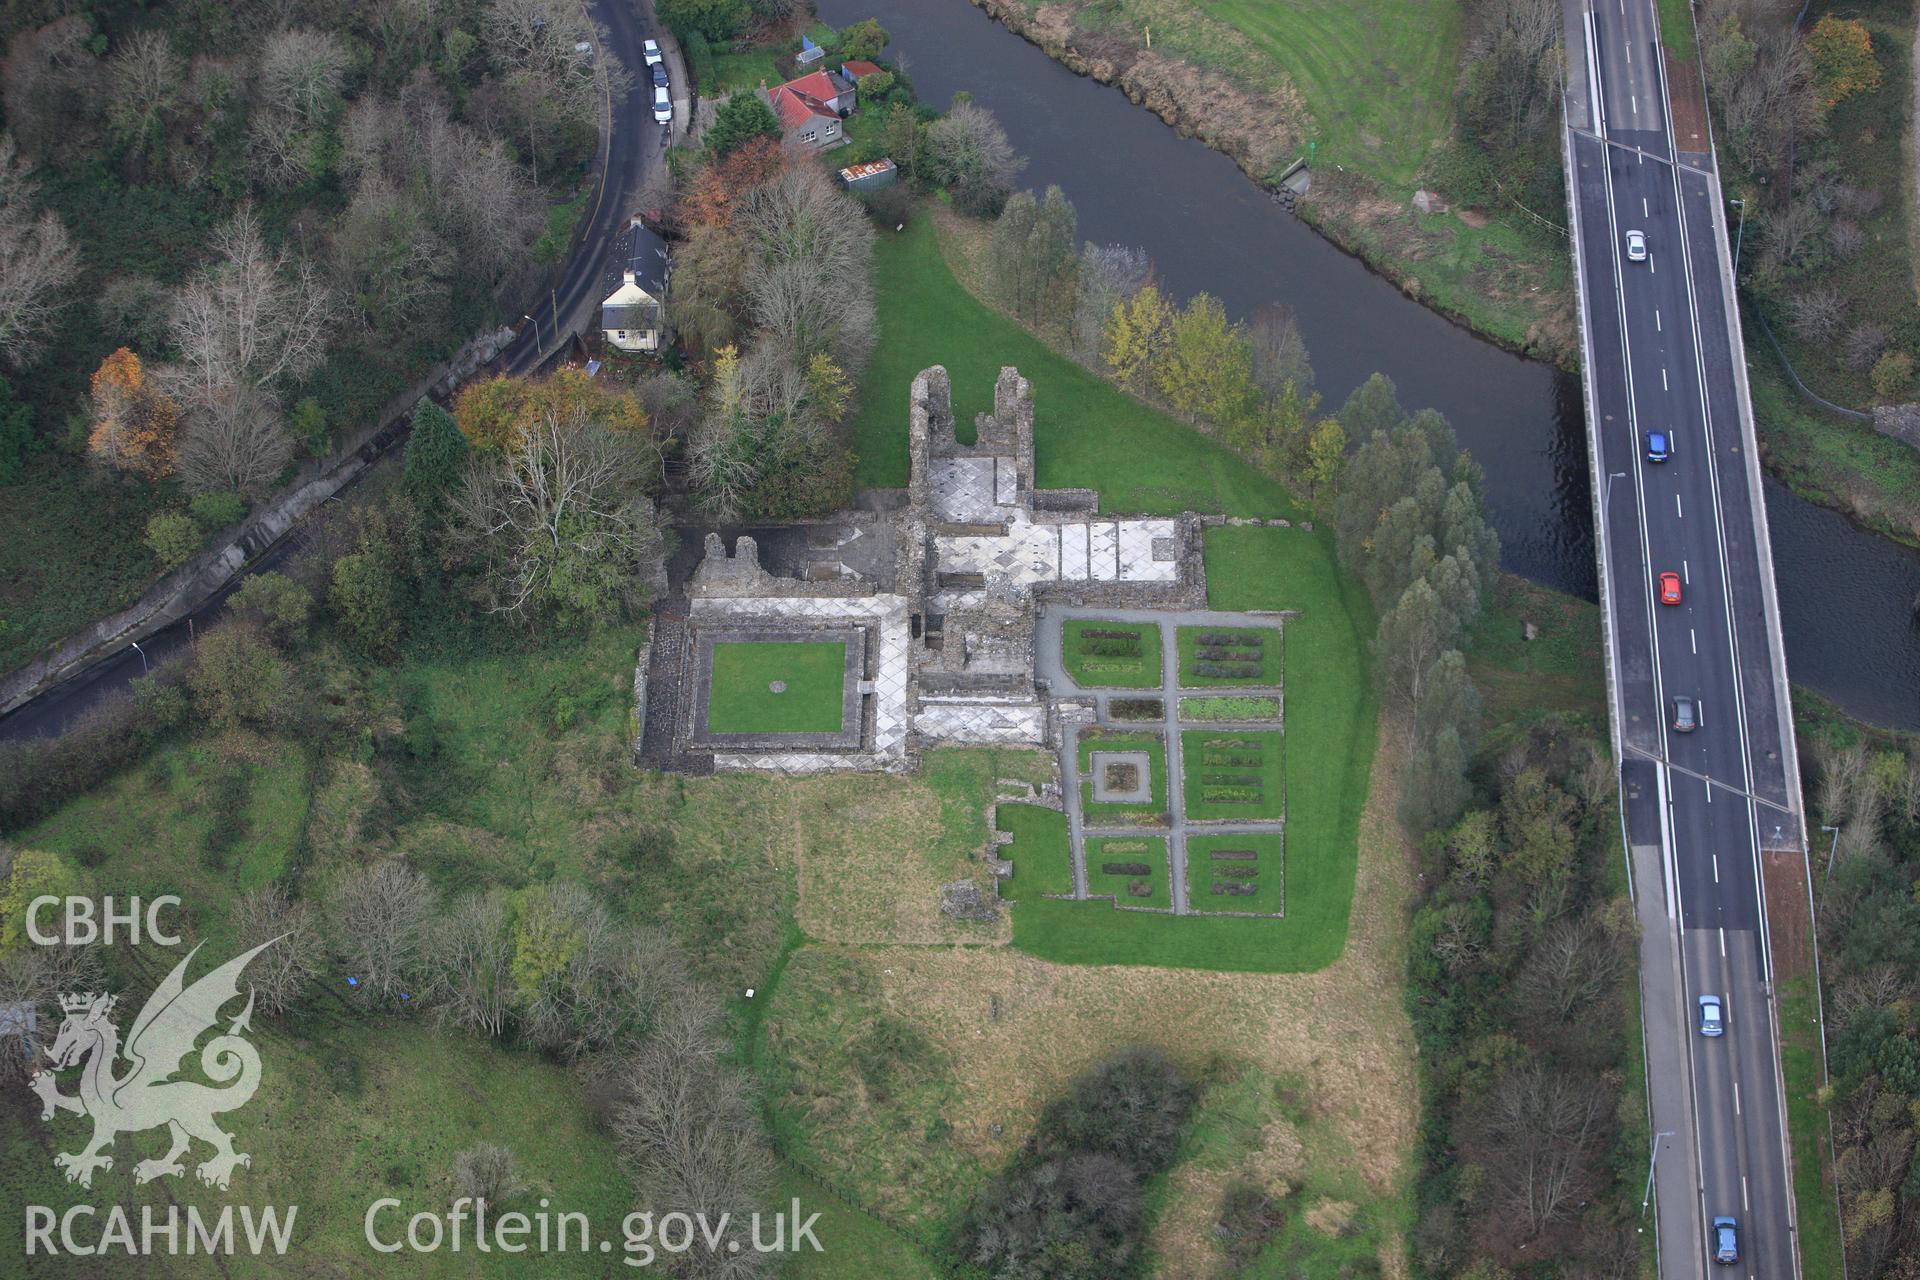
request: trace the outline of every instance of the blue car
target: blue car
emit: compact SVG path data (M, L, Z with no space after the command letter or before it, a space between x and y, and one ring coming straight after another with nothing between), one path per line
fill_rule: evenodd
M1669 434L1665 431L1648 431L1646 435L1647 459L1653 463L1664 463L1671 457L1671 444Z
M1738 1226L1735 1217L1722 1216L1712 1219L1713 1260L1718 1264L1731 1265L1739 1262L1739 1255L1737 1238Z
M1698 998L1699 1016L1699 1033L1706 1037L1718 1038L1724 1034L1724 1012L1721 998L1717 995L1704 995Z

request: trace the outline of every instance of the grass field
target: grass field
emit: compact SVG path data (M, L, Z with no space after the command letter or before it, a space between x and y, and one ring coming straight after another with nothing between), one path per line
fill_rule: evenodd
M1842 1275L1843 1234L1832 1182L1829 1116L1820 1096L1824 1081L1816 995L1809 975L1783 980L1780 993L1781 1054L1793 1161L1794 1196L1798 1213L1802 1271L1808 1275Z
M1251 48L1282 69L1303 95L1312 118L1316 163L1358 166L1392 186L1411 186L1433 145L1448 134L1462 32L1459 6L1414 0L1297 0L1283 5L1261 0L1197 0L1197 8L1240 33ZM1183 48L1176 33L1174 47L1208 65L1241 55L1237 48ZM1171 7L1159 1L1135 2L1142 11Z
M1162 683L1160 630L1157 625L1119 622L1110 620L1070 618L1062 622L1062 662L1069 676L1083 689L1110 688L1158 688Z
M1284 735L1274 731L1247 731L1225 732L1215 729L1182 730L1183 791L1185 816L1191 820L1273 819L1286 816Z
M1607 735L1604 639L1598 604L1534 584L1516 575L1502 574L1496 579L1467 645L1469 671L1485 699L1488 722L1531 718L1552 710L1582 720L1604 739ZM1537 639L1526 641L1524 627L1531 622L1537 629Z
M799 641L716 643L713 652L708 728L714 733L763 733L838 732L842 725L843 697L847 654L845 642ZM785 684L785 689L774 691L774 683Z
M1187 840L1187 893L1190 909L1274 913L1285 910L1284 840L1280 835L1190 835ZM1251 895L1213 893L1214 884L1253 883L1257 890ZM1256 855L1252 860L1217 858L1215 853L1250 852ZM1250 877L1228 873L1250 868L1258 873Z
M1377 734L1367 654L1375 619L1362 587L1343 578L1335 565L1331 534L1255 526L1209 528L1205 547L1210 607L1225 610L1289 608L1302 614L1288 626L1289 694L1285 786L1288 815L1285 921L1163 917L1087 909L1087 904L1047 900L1021 902L1014 910L1014 946L1041 958L1073 964L1127 964L1264 972L1312 971L1330 964L1342 954L1352 903L1361 810L1368 796Z
M879 337L862 383L860 411L851 426L851 446L858 458L856 484L899 488L907 483L907 402L912 378L929 365L944 364L952 377L954 417L968 431L976 413L990 410L993 385L1002 365L1015 365L1034 387L1038 486L1099 489L1103 510L1145 514L1192 511L1290 517L1298 513L1282 486L1256 473L1223 446L1131 398L1080 368L965 292L948 269L930 220L922 214L902 233L881 233L874 256Z
M1087 841L1086 857L1089 894L1097 896L1111 895L1115 905L1160 908L1171 908L1171 889L1167 858L1167 840L1160 836L1093 837ZM1130 870L1108 873L1107 866L1123 867L1144 866L1150 869L1144 874Z
M1178 681L1181 688L1197 688L1253 685L1272 686L1281 683L1283 671L1283 638L1280 629L1267 627L1233 628L1206 626L1177 627L1176 642L1179 653ZM1254 675L1223 674L1202 670L1203 664L1209 667L1228 666L1250 666L1259 668ZM1215 656L1203 657L1202 649L1214 652Z

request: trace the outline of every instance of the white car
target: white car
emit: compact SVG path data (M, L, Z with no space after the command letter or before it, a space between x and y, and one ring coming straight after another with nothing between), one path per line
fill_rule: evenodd
M1629 261L1638 262L1644 261L1648 258L1647 240L1644 232L1639 230L1628 230L1625 235L1626 255Z
M646 39L643 44L643 52L646 65L651 66L661 63L663 59L661 51L656 41L652 39Z
M673 116L672 103L668 87L656 85L653 90L653 113L657 123L670 126Z

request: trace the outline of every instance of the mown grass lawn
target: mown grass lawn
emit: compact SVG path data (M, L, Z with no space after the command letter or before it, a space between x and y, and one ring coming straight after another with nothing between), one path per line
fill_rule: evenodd
M1285 71L1303 95L1314 122L1309 138L1317 142L1316 163L1358 166L1390 185L1411 186L1434 143L1447 136L1462 35L1460 6L1417 0L1351 0L1198 0L1199 9L1243 35L1250 46ZM1201 45L1180 50L1209 65L1231 66L1245 51Z
M1794 1168L1794 1192L1799 1221L1802 1271L1808 1275L1839 1275L1843 1268L1843 1234L1832 1181L1829 1113L1819 1097L1824 1081L1818 1005L1812 977L1803 975L1781 982L1780 997L1781 1055Z
M1083 689L1118 688L1157 688L1162 684L1160 628L1156 625L1118 622L1110 620L1069 618L1062 625L1063 664L1070 677ZM1135 653L1118 652L1123 649L1135 649ZM1100 652L1108 648L1117 652Z
M1197 688L1227 686L1278 685L1282 678L1283 643L1280 629L1271 627L1184 626L1175 630L1179 657L1178 681L1181 688ZM1203 648L1222 648L1239 655L1258 655L1254 657L1209 659L1205 661L1258 667L1257 673L1250 676L1203 674L1199 668ZM1203 638L1210 638L1214 643L1203 645Z
M1065 813L1032 804L1002 804L997 811L996 828L1013 836L1012 843L1000 852L1012 862L1013 874L1001 884L1001 897L1021 903L1037 902L1042 895L1072 895L1074 884Z
M1191 729L1182 731L1183 790L1185 815L1191 820L1275 819L1285 816L1284 737L1277 731L1223 731L1216 729Z
M857 457L856 484L873 487L903 487L907 481L908 396L913 377L930 365L945 365L952 379L954 417L969 442L975 413L990 411L993 386L1001 366L1015 365L1034 387L1038 484L1042 487L1090 487L1099 490L1103 511L1170 515L1186 511L1291 517L1299 513L1284 487L1252 470L1222 445L1136 401L1053 351L1024 330L977 301L958 284L943 258L931 220L921 214L901 233L881 232L874 255L879 337L861 386L861 410L851 425L851 446Z
M1014 946L1037 956L1064 963L1153 965L1235 971L1292 972L1320 969L1340 956L1352 905L1360 815L1369 791L1376 736L1376 713L1367 652L1376 621L1363 587L1337 570L1330 533L1254 526L1209 528L1205 548L1210 607L1223 610L1289 608L1301 613L1287 628L1288 699L1285 780L1288 813L1285 921L1122 913L1056 900L1022 901L1013 910Z
M844 642L811 641L717 642L713 650L708 729L716 733L838 732L842 724L846 647ZM777 683L785 686L778 692L771 687Z

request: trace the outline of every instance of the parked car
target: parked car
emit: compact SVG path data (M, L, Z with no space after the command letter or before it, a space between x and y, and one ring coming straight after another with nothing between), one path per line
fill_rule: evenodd
M669 87L668 75L663 63L656 62L650 64L652 84L658 88L665 88Z
M1699 713L1696 700L1691 695L1677 695L1672 699L1674 708L1673 729L1677 732L1688 733L1695 730L1699 723Z
M1732 1265L1739 1261L1737 1220L1729 1216L1719 1216L1712 1220L1713 1257L1715 1264Z
M673 116L672 101L667 86L655 85L653 93L653 113L657 123L670 126Z
M1660 602L1664 605L1679 605L1682 601L1682 589L1680 577L1677 573L1667 571L1659 574L1658 581Z
M646 39L643 44L643 50L645 62L650 67L660 64L663 60L661 51L656 41L652 39Z
M1654 463L1663 463L1669 460L1672 452L1672 444L1670 434L1664 430L1654 430L1646 433L1647 459Z
M1698 998L1699 1020L1699 1031L1702 1036L1716 1038L1724 1035L1724 1011L1721 997L1717 995L1703 995Z
M1648 258L1647 240L1644 232L1636 229L1627 231L1625 237L1626 255L1629 261L1636 262L1644 261Z

